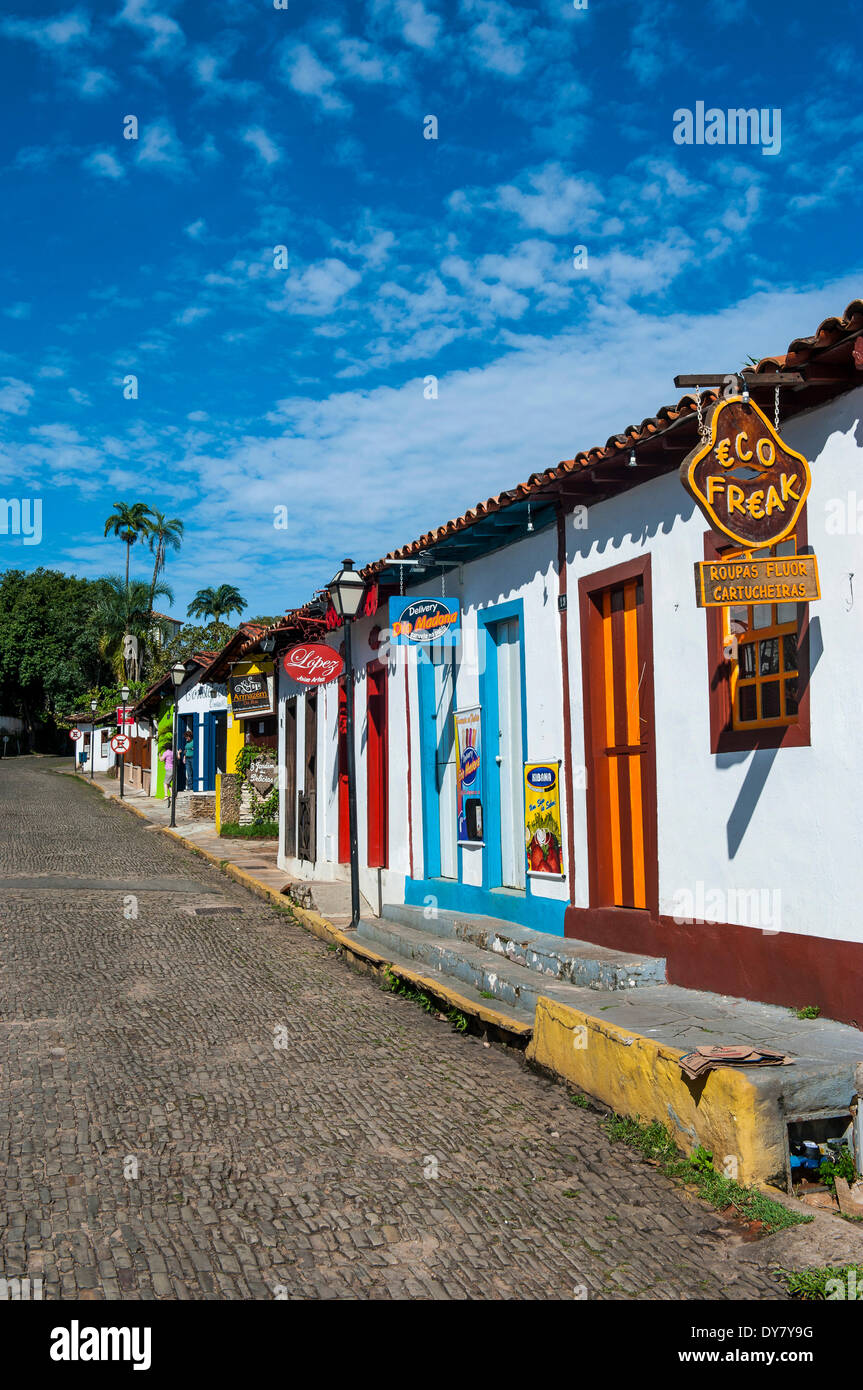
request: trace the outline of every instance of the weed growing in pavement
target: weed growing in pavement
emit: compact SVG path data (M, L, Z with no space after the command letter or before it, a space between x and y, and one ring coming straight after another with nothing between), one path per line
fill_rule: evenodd
M574 1093L569 1096L570 1102L580 1108L589 1108L590 1103L587 1097L579 1093Z
M396 994L417 1004L427 1013L436 1014L440 1012L439 1005L424 991L416 989L398 977L390 968L386 967L383 973L382 987L385 991ZM455 1031L464 1034L469 1027L467 1017L456 1008L450 1008L445 1016Z
M780 1268L776 1272L784 1278L791 1296L806 1301L832 1301L840 1299L863 1301L863 1264L837 1267L826 1266L802 1271L790 1271Z
M794 1010L795 1016L799 1019L815 1019L819 1017L821 1012L819 1006L809 1005Z
M641 1152L645 1158L654 1161L667 1177L695 1185L701 1198L720 1211L732 1208L743 1220L760 1222L766 1235L799 1224L809 1224L815 1218L791 1211L753 1187L746 1187L715 1170L710 1152L699 1145L690 1157L684 1156L677 1147L670 1131L657 1120L645 1126L639 1120L612 1114L602 1127L612 1141L625 1143Z

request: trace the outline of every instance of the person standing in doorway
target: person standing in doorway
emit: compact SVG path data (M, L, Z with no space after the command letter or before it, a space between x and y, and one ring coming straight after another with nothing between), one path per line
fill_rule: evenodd
M185 777L185 788L188 790L195 790L194 743L193 735L191 729L186 730L183 752Z

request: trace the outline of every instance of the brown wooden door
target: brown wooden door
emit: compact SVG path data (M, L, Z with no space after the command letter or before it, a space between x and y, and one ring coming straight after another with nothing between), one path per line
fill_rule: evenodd
M587 677L589 688L586 737L588 762L589 841L592 875L591 906L647 908L655 897L655 776L653 768L653 714L652 663L643 576L638 576L587 594Z
M287 857L296 857L296 808L297 786L297 699L288 699L285 708L285 754L284 811L284 851Z

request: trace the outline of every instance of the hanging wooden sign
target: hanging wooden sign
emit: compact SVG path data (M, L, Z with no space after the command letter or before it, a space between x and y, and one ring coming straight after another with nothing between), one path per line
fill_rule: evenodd
M807 460L785 443L756 404L736 396L718 400L708 418L709 438L688 455L680 467L681 480L711 525L746 548L773 545L794 530L811 485L811 473Z
M811 601L821 597L816 557L813 553L791 556L721 559L695 563L697 607L717 607Z

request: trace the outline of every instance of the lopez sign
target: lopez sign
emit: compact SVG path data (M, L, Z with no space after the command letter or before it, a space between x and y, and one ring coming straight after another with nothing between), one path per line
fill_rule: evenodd
M808 461L785 444L758 406L737 396L719 400L710 416L710 441L701 444L681 463L680 478L712 526L747 548L773 545L794 530L812 481Z
M338 651L325 644L317 643L308 643L293 647L284 656L283 665L286 675L297 683L304 685L321 685L339 677L344 670L344 663Z
M393 645L440 643L455 645L458 639L459 611L457 603L442 597L429 597L409 600L403 597L392 597L389 601L389 617Z

